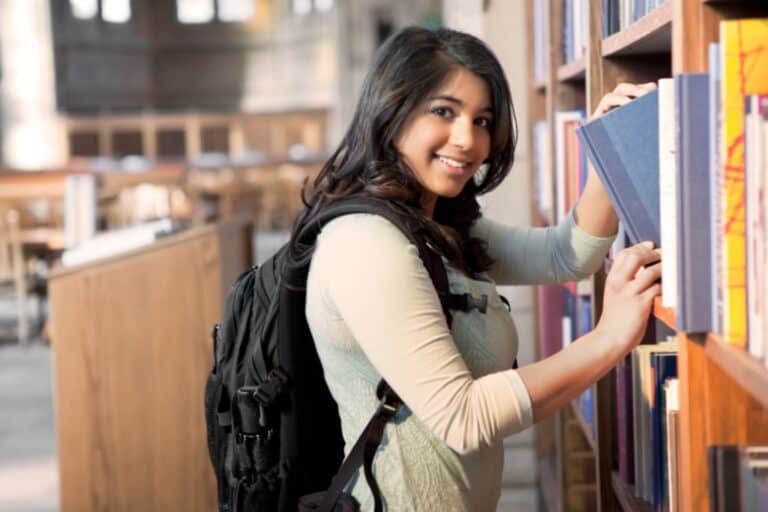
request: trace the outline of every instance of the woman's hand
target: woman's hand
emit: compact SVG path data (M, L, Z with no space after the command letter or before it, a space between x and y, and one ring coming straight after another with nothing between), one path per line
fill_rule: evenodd
M629 102L633 99L656 89L656 82L649 82L642 84L620 83L613 91L605 95L600 101L597 107L590 118L593 119L601 116L612 109L623 105Z
M603 300L603 311L595 331L599 331L610 339L629 350L638 344L644 333L648 317L655 297L661 294L661 284L658 282L661 276L661 249L653 249L653 242L643 242L623 250L617 255L606 279Z

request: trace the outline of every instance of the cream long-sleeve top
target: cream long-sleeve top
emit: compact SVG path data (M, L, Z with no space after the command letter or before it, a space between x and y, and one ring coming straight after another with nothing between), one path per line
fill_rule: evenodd
M532 425L532 405L524 383L512 366L517 354L518 336L513 321L497 293L495 284L540 284L582 279L597 270L613 239L592 237L577 226L571 214L555 228L525 228L506 226L481 217L472 228L472 234L486 241L488 253L496 262L488 272L472 279L447 264L450 292L489 296L487 311L453 312L452 326L449 330L436 291L415 247L398 228L384 218L371 214L356 214L339 217L326 225L318 237L308 276L306 315L331 393L338 404L346 450L350 450L378 405L375 389L382 376L405 402L388 427L374 462L374 471L388 511L494 511L500 495L503 460L503 439ZM373 500L361 471L350 489L364 511L373 510Z

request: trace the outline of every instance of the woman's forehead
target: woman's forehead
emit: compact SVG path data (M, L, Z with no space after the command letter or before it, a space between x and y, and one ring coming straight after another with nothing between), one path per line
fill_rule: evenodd
M449 74L443 82L429 95L428 99L452 98L459 101L462 105L480 110L492 109L492 100L489 87L485 79L474 73L464 68L458 68Z

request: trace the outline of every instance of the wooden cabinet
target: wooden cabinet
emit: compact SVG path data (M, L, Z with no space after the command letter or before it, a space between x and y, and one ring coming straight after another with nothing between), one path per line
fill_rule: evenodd
M162 239L150 246L98 262L54 271L50 280L56 421L60 470L61 508L64 512L111 511L210 511L216 508L215 482L207 450L203 403L203 392L212 352L210 334L213 324L219 320L226 291L239 273L252 263L250 225L238 221L196 228Z

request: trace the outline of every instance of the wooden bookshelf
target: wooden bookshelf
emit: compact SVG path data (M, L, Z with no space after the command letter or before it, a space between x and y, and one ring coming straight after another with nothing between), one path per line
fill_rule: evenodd
M768 408L768 369L758 360L750 355L743 349L725 343L715 334L709 333L706 338L705 352L710 361L714 362L718 367L749 393L766 408Z
M606 37L602 35L602 2L586 2L588 39L584 57L573 62L563 63L563 26L565 3L557 0L526 0L530 15L535 4L548 1L549 67L545 83L531 81L533 94L531 123L546 119L549 123L549 160L556 163L554 119L556 111L577 109L592 113L602 97L621 83L654 81L680 73L707 72L707 47L719 38L719 22L725 19L752 16L768 17L768 3L749 0L712 1L702 0L670 0L619 32ZM726 344L715 334L685 334L675 329L676 309L663 307L659 297L654 303L650 322L658 321L676 333L678 342L679 418L679 511L710 511L707 457L707 447L718 444L768 444L768 369L741 349ZM594 386L594 433L585 425L576 401L558 414L562 429L582 433L587 441L575 452L562 442L556 445L555 461L539 473L550 480L540 484L549 510L651 511L652 504L635 498L632 487L620 479L613 462L616 456L617 406L614 372L610 372ZM580 483L585 489L594 488L597 500L593 507L573 499L576 489L555 481L567 472L568 464L584 464L575 454L594 452L594 484ZM600 316L605 275L611 270L609 261L593 279L592 317L595 322Z
M557 79L562 82L573 81L582 81L585 79L586 61L584 58L580 58L568 63L559 66L557 70Z
M663 306L661 296L654 299L653 309L652 311L655 318L659 320L663 323L668 327L675 330L675 318L676 314L674 308L668 308Z
M622 480L617 472L611 472L611 481L614 493L621 507L624 512L652 512L653 508L651 504L639 498L635 497L633 487Z
M597 450L592 430L589 425L584 418L580 408L577 400L571 402L571 406L574 414L587 441L592 451L595 452Z
M602 42L602 55L606 57L613 56L670 52L671 47L672 15L673 0L667 0L666 2L621 31L606 38Z

